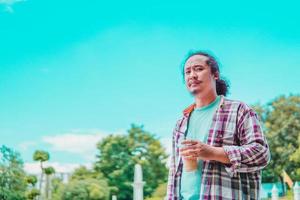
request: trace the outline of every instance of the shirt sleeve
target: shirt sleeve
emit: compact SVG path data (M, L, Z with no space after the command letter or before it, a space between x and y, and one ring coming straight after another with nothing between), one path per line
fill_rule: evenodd
M167 191L167 195L166 196L168 200L172 200L174 195L174 178L176 167L175 168L176 163L175 158L175 142L176 128L178 123L177 123L174 130L173 129L172 144L172 152L170 156L169 174L168 175Z
M270 159L270 154L268 145L263 133L257 114L250 108L241 112L243 113L238 116L237 125L237 129L236 133L240 144L235 146L236 145L223 146L223 148L228 157L231 163L225 167L226 170L231 177L238 172L243 172L241 173L250 172L254 172L260 170L265 167L269 163Z

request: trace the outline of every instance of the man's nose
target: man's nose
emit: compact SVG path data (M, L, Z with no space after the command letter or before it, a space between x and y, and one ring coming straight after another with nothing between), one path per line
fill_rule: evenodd
M195 70L191 70L190 77L192 78L196 78L197 76L197 74L193 71Z

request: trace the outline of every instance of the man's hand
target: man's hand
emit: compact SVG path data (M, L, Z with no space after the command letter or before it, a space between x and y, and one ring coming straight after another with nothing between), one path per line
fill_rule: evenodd
M206 160L214 160L219 161L223 163L230 163L229 159L224 150L222 147L215 147L211 146L199 141L195 140L186 140L181 143L185 146L184 147L180 149L180 153L183 158L187 160L193 160L197 159Z
M184 147L180 149L180 153L183 157L184 159L189 160L199 159L204 160L210 160L212 159L213 151L214 151L212 146L206 144L196 140L186 140L181 143L185 146Z

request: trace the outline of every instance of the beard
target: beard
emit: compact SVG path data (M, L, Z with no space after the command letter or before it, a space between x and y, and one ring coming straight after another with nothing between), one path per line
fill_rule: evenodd
M189 92L191 96L195 96L199 94L200 92L201 94L201 89L197 88L199 89L195 89L191 91L189 91Z

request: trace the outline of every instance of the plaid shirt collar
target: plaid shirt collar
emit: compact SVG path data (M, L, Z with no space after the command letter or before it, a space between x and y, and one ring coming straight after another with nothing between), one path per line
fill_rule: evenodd
M183 115L186 117L188 117L193 111L196 107L196 103L194 103L192 104L183 110ZM221 108L223 108L224 104L224 99L225 99L224 95L219 95L221 96L220 107Z

